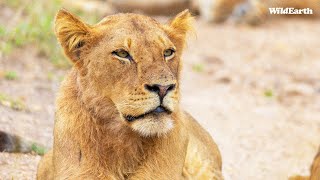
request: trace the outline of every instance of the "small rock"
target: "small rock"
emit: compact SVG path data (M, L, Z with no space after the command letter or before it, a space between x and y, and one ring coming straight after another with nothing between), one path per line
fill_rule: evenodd
M214 75L214 80L217 82L227 84L232 82L232 78L230 72L229 72L225 70L219 70L221 71L217 71Z
M289 85L284 87L284 96L311 96L314 92L314 88L311 86L307 84L299 83L301 84L289 84Z
M209 55L210 56L204 56L203 58L206 63L216 65L223 65L224 63L222 59L218 57Z

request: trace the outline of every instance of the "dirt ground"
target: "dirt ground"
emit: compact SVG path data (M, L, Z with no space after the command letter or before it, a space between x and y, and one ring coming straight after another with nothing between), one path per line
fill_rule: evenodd
M320 37L320 22L315 20L291 19L280 19L271 21L261 26L256 28L228 23L221 25L209 25L200 20L196 21L197 37L189 41L187 50L184 55L184 66L182 82L182 106L192 114L211 134L219 146L223 159L223 172L226 180L266 179L279 180L287 179L290 175L297 174L307 175L310 165L320 143ZM17 80L8 80L0 76L0 92L14 98L23 100L25 107L18 111L4 105L0 105L0 129L20 135L30 140L38 142L50 147L52 143L52 133L54 114L54 100L61 80L66 71L54 68L52 64L45 58L40 56L35 47L28 47L18 50L8 57L0 57L0 73L9 70L15 71L19 74ZM0 153L0 179L34 179L37 164L41 156Z

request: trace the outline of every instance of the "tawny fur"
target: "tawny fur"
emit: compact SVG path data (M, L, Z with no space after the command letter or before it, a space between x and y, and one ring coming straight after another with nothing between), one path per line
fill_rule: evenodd
M280 7L287 8L285 7L300 8L298 9L305 8L311 8L313 11L313 15L305 15L302 17L320 17L320 0L200 0L200 10L203 15L208 21L219 22L223 22L229 18L232 14L236 15L234 17L240 22L244 22L250 24L255 25L259 24L263 22L269 17L276 17L281 15L269 15L269 8L275 7ZM299 15L287 15L295 17ZM240 11L240 13L236 13L234 12Z
M179 105L180 97L180 87L181 55L184 48L186 36L192 27L192 17L188 11L183 11L167 24L163 25L149 17L135 14L119 14L106 17L100 22L93 26L85 24L81 20L64 10L60 10L56 17L55 28L58 39L62 46L66 55L73 62L74 66L63 82L56 103L56 116L54 128L54 142L53 149L44 156L39 165L37 179L146 179L150 180L167 179L223 179L221 173L222 163L218 148L208 133L189 115L182 110ZM145 84L158 84L162 85L175 84L175 89L167 93L161 103L157 94L146 90ZM125 115L139 116L157 107L160 103L173 113L169 114L151 114L131 122L125 120ZM132 57L132 61L115 57L112 52L118 49L124 49L129 52ZM175 55L173 59L166 60L163 55L163 51L169 48L175 48Z
M318 152L318 153L315 157L311 167L310 170L310 177L300 176L295 176L288 179L291 180L319 180L320 178L320 148Z
M320 178L320 151L319 151L315 158L311 167L311 173L310 180L319 180Z

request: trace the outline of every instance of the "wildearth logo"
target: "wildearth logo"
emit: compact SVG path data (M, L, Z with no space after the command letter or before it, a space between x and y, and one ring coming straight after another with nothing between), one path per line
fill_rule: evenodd
M277 8L269 8L269 13L272 14L284 14L293 15L308 14L306 15L311 14L309 15L313 14L313 10L310 8L297 9L295 8L284 8L281 7Z

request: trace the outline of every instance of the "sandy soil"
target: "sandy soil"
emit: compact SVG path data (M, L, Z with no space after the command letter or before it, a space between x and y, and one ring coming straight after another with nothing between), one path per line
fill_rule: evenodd
M201 124L209 131L219 145L223 159L223 169L225 178L234 180L267 179L282 180L293 174L308 174L309 167L320 143L320 58L320 38L320 23L316 21L297 19L282 19L271 21L259 27L255 28L244 26L237 26L231 23L215 26L206 24L200 20L196 22L197 32L197 38L189 42L188 49L184 55L185 64L183 73L182 88L182 106L198 119ZM52 133L54 114L54 101L57 90L65 71L56 69L49 63L47 59L38 55L35 47L29 47L18 50L8 57L0 57L0 72L11 70L18 72L18 79L9 81L0 76L0 92L12 97L22 99L27 107L21 111L14 110L0 104L0 129L18 134L28 139L44 144L50 148L52 141ZM15 154L0 153L0 179L34 179L39 156Z

